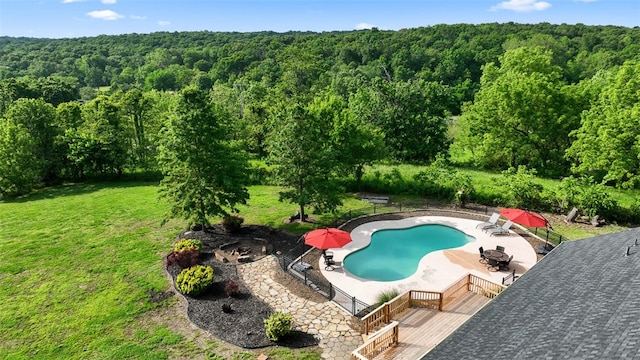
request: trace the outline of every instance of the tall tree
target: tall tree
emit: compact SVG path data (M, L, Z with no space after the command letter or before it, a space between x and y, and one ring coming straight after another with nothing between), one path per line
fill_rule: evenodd
M384 133L379 127L372 123L365 121L365 119L357 116L351 108L340 108L337 109L333 122L333 128L332 137L340 158L340 163L347 174L353 175L356 181L356 186L359 186L363 175L365 166L372 165L375 161L383 159L387 152L387 148L384 142ZM341 106L343 101L338 101Z
M136 165L146 168L150 159L151 150L149 141L146 134L147 123L151 121L150 114L153 107L153 102L151 97L137 89L132 89L123 94L120 101L122 109L124 115L129 121L128 127L133 129L131 138L132 142L131 149Z
M371 87L359 90L350 100L350 107L357 117L382 129L389 149L390 155L397 160L425 162L435 160L438 154L446 152L450 143L446 136L447 128L447 118L450 114L454 97L450 88L434 82L416 81L389 82L376 78Z
M56 178L56 160L54 148L54 143L58 129L55 125L56 117L55 108L40 98L36 99L31 99L21 98L11 104L6 113L7 121L23 125L33 140L35 146L34 150L36 155L42 161L36 162L42 166L40 168L35 165L23 164L25 166L33 166L37 168L40 173L40 180L46 182L51 181Z
M207 92L189 86L179 93L177 103L162 135L159 156L159 161L164 177L160 184L159 196L169 202L170 208L166 218L181 217L198 226L208 226L210 217L228 215L230 211L237 212L237 205L246 203L249 197L247 188L248 180L248 161L244 152L227 139L230 115L212 103Z
M0 157L3 161L0 161L0 198L19 195L27 193L40 184L42 177L43 160L38 156L37 149L37 144L34 138L30 134L25 125L8 120L0 119Z
M280 192L280 201L288 201L299 206L300 219L304 219L306 206L313 206L318 212L328 212L333 211L341 204L340 195L341 191L336 181L339 168L337 157L338 153L333 145L330 132L332 127L330 115L331 111L321 99L316 99L315 103L307 107L297 104L292 104L281 108L274 114L272 130L267 140L269 152L268 163L274 167L274 171L279 182L285 189Z
M611 183L623 187L636 188L640 186L640 63L627 62L618 69L607 74L604 85L599 97L591 108L582 114L582 125L574 134L576 138L571 147L567 152L567 156L575 160L573 170L582 174L594 176L597 180Z
M128 158L127 145L128 141L121 112L118 104L104 94L82 106L82 123L76 128L70 128L65 131L65 137L69 144L68 159L73 163L78 177L89 176L121 175L124 170Z
M552 53L539 47L534 48L520 48L509 51L502 57L500 66L491 63L484 66L480 90L476 95L474 103L467 107L459 120L460 132L455 141L471 150L476 163L486 168L503 169L525 165L544 175L557 175L566 171L569 165L564 158L564 152L570 145L569 133L579 126L579 115L582 103L577 101L575 92L561 81L561 70L552 64Z

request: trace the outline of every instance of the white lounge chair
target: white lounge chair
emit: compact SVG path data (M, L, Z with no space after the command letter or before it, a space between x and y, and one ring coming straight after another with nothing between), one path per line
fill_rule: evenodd
M513 224L513 222L509 220L507 220L503 225L499 227L491 228L487 229L486 232L491 235L502 235L509 234L509 230L510 228Z
M499 218L500 214L494 212L491 216L489 220L487 222L483 222L477 225L476 228L479 228L483 230L490 228L497 227L497 222Z

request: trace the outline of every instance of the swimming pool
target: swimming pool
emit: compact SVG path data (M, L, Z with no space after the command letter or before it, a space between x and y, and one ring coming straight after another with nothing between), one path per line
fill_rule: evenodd
M351 273L361 278L377 281L392 281L404 279L415 273L421 259L430 252L463 246L474 239L463 232L448 226L437 224L425 224L412 227L404 228L386 229L375 231L371 236L371 241L368 246L346 256L343 261L344 268Z

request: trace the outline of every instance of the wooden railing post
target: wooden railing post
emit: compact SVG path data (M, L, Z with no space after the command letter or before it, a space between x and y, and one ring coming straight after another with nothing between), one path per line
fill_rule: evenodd
M444 310L443 309L444 294L441 291L440 295L438 309L440 311Z
M396 345L399 343L399 326L398 326L394 328L394 334L393 338L394 338L393 344Z
M385 311L384 316L385 320L383 321L387 324L390 323L390 306L387 302L387 304L385 304Z

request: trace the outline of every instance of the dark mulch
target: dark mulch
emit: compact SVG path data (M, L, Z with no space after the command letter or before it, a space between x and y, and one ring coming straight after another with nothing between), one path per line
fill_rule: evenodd
M213 266L215 283L213 287L204 294L194 297L177 294L185 298L188 304L187 314L191 322L210 333L215 337L232 344L249 349L278 345L293 348L299 348L318 345L318 340L313 335L298 331L294 331L281 341L273 342L266 338L264 321L273 311L268 304L250 293L239 278L236 264L222 262L215 258L214 251L222 245L238 241L242 246L250 246L252 254L261 254L262 247L266 245L269 253L285 253L297 246L299 237L270 227L254 225L243 226L239 232L229 233L217 226L201 231L190 231L181 233L177 238L189 238L201 240L203 244L200 264ZM288 288L302 296L323 298L306 286L283 272L276 280L285 282ZM229 279L240 285L240 293L232 299L226 296L224 288ZM166 269L174 280L181 269L173 264ZM222 309L223 304L231 304L232 312L226 314Z

